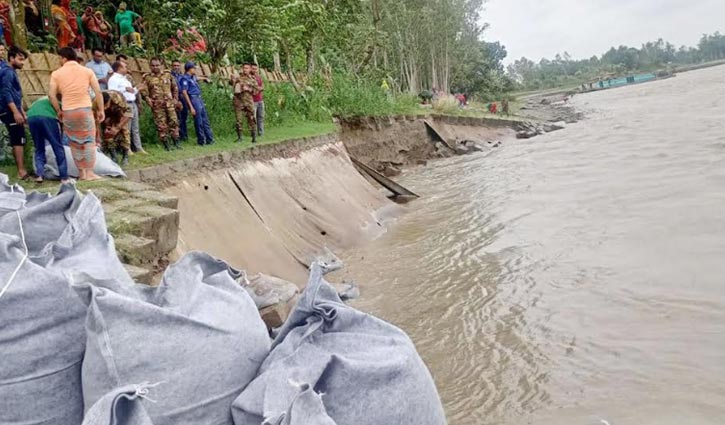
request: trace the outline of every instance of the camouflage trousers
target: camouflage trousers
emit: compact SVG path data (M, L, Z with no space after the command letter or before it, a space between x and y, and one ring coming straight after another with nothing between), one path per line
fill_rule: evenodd
M239 134L241 134L243 130L243 120L246 118L247 123L251 133L256 134L257 126L255 112L254 103L251 97L246 98L236 94L233 99L233 104L235 112L236 122L236 129Z
M154 104L151 110L155 126L156 126L160 140L164 140L170 135L175 140L179 140L179 123L176 109L174 103L168 102L170 103L164 103Z
M111 154L119 152L124 153L130 151L131 141L129 126L127 125L122 127L118 133L114 136L109 135L106 133L106 129L113 127L105 123L102 126L102 150L104 153Z

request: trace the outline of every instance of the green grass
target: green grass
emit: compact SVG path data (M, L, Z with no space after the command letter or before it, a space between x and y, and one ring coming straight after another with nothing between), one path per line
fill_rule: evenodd
M217 152L243 150L252 147L251 138L246 134L243 143L235 143L236 134L216 134L216 144L209 146L200 146L196 144L193 129L191 125L190 140L183 144L183 149L169 152L165 151L162 146L156 143L147 143L143 146L149 155L135 155L131 156L126 170L137 169L174 161L202 156ZM257 145L272 144L287 140L333 133L336 129L334 123L304 122L297 124L292 124L266 129L264 137L258 139ZM17 181L17 171L14 163L6 163L0 166L0 172L8 175L13 182ZM43 190L58 187L58 182L46 182L41 185L30 182L22 182L23 186L29 189L33 188ZM32 171L32 153L33 145L30 140L26 148L26 167ZM93 188L93 182L85 183L79 182L79 189Z
M258 140L258 144L270 144L286 140L332 133L336 130L331 117L445 114L459 116L516 119L515 115L507 116L489 114L483 104L472 103L465 109L458 108L456 102L449 99L432 108L424 108L419 105L419 98L410 94L400 94L393 96L382 90L378 85L364 79L337 74L329 78L316 77L305 86L297 89L290 83L268 84L265 91L265 136ZM132 155L125 169L130 170L226 151L242 150L251 147L251 140L246 130L244 143L236 144L235 120L230 86L223 80L216 80L211 84L203 85L203 95L216 141L214 145L204 147L196 145L192 118L187 123L190 140L183 144L183 149L166 152L159 143L149 108L143 108L140 120L140 132L144 147L149 155ZM13 159L6 159L0 166L0 172L9 175L12 181L18 179ZM32 171L32 140L28 142L25 155L27 170ZM55 188L58 184L47 182L38 188ZM37 185L30 182L23 185L29 188Z
M196 144L194 134L192 129L189 141L182 144L182 150L165 151L161 145L154 143L143 146L149 155L133 155L130 159L129 164L125 169L132 169L143 168L163 163L202 156L217 152L241 150L252 147L251 137L246 133L242 143L235 143L237 133L215 134L215 144L208 146L200 146ZM333 133L336 129L334 123L304 122L298 124L294 124L266 129L264 137L258 138L257 145L272 144L287 140Z

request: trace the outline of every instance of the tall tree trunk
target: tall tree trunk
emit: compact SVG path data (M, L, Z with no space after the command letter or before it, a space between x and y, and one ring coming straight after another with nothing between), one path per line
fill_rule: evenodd
M436 65L435 54L434 48L431 45L430 56L430 60L431 60L430 64L431 74L431 88L435 88L439 90L440 90L440 86L439 84Z
M316 53L315 38L313 37L309 42L306 49L306 53L307 73L310 76L314 74L316 67Z
M274 71L280 74L282 70L281 65L280 55L278 50L275 50L273 54Z
M450 60L448 48L448 43L446 43L445 60L444 77L444 89L446 93L450 93Z
M25 15L24 4L22 0L11 0L11 6L9 10L9 16L12 29L12 37L14 45L16 45L24 49L27 49L27 31L25 21Z

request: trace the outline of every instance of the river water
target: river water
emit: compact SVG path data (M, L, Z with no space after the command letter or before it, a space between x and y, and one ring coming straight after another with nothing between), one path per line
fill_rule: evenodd
M408 332L431 370L442 397L450 424L725 424L725 66L682 74L669 80L578 96L572 102L589 117L563 130L528 140L509 140L490 152L438 161L403 175L399 181L421 195L384 237L345 255L346 273L360 283L362 296L354 305L391 322Z

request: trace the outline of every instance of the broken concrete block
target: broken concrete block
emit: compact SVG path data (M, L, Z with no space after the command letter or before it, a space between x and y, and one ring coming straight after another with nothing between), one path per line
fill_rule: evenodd
M115 238L115 247L120 260L124 263L135 266L141 266L155 263L158 259L158 255L156 251L156 242L150 239L138 237L130 234L122 234Z
M150 285L152 281L153 275L153 271L148 269L126 264L124 264L124 267L131 277L135 282Z

